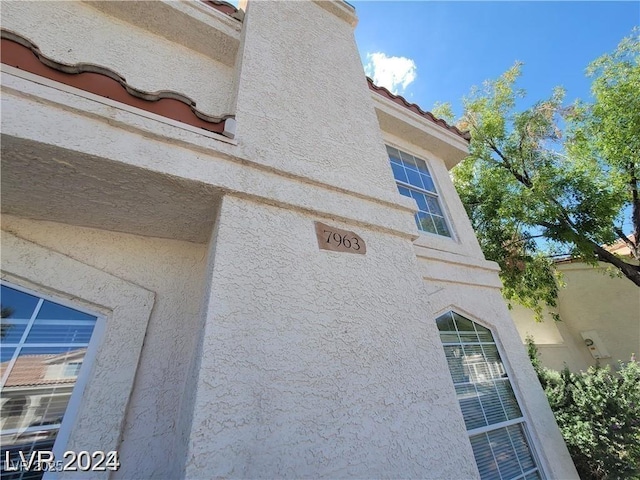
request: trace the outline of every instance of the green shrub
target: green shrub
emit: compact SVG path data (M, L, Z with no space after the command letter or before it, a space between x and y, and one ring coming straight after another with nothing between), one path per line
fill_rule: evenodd
M561 372L553 371L542 366L538 357L538 350L530 337L527 343L530 358L544 390L580 477L584 480L640 479L640 364L635 361L621 363L618 372L612 372L609 367L590 367L586 372L572 373L566 368Z

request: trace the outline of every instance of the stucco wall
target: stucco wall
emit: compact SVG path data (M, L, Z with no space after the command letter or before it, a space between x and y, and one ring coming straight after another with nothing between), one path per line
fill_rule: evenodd
M92 165L100 176L110 177L119 163L141 168L135 177L119 175L108 180L116 187L108 191L122 191L122 187L131 188L131 178L139 178L142 183L147 183L149 172L195 181L207 186L237 192L270 202L323 213L328 216L381 226L389 230L398 231L408 236L415 235L415 224L410 213L416 203L399 195L395 189L380 133L375 134L379 140L366 147L382 155L368 160L377 167L369 172L370 177L383 167L390 180L382 199L372 194L363 197L364 201L353 202L351 193L304 177L296 177L285 171L265 168L260 157L246 158L236 145L156 118L150 118L125 109L119 104L81 92L61 90L59 84L44 85L32 82L21 72L13 70L10 74L3 73L2 118L2 134L69 150L75 155L60 151L53 156L33 145L16 153L23 157L26 152L49 165L52 159L61 160L56 167L69 177L76 176L75 186L81 188L86 180L77 177L86 166L82 158L107 159L102 163L97 161ZM157 219L163 227L149 234L206 242L202 229L186 226L182 220L173 223ZM90 209L95 200L85 197L73 218L60 220L81 223L87 226L100 226ZM31 201L28 197L9 202L3 189L3 211L11 207L11 213L34 215L28 211ZM153 213L145 208L145 215L129 215L134 209L121 209L119 221L132 220L137 224L146 223ZM63 204L54 209L49 206L59 198L51 197L48 209L53 216L69 210ZM2 180L9 179L11 161L4 165ZM44 174L40 184L45 185L58 176ZM171 207L171 202L162 201L157 213ZM249 131L244 140L249 143L254 137ZM176 197L184 205L185 196ZM18 169L15 175L20 176L25 173ZM148 201L144 201L138 205L149 206ZM148 187L144 186L136 191L143 191Z
M418 271L423 280L425 293L430 308L428 318L433 324L438 316L452 310L491 329L502 354L502 358L525 416L527 427L532 436L532 442L546 474L551 478L577 478L576 472L545 396L535 375L500 291L502 286L498 276L499 269L498 265L485 259L480 248L465 210L456 192L443 160L435 155L422 145L415 145L400 137L385 132L385 140L390 144L424 159L435 180L441 204L448 216L453 232L452 238L422 232L414 242L414 250L418 260Z
M533 338L544 366L560 371L566 367L573 371L585 370L590 363L589 355L582 341L578 342L572 337L565 322L556 322L546 311L542 322L535 321L533 312L521 306L516 304L510 312L522 341L526 342L528 337Z
M640 294L637 287L625 278L613 277L607 273L607 265L603 264L596 268L576 262L557 265L567 286L560 289L557 309L562 321L557 323L547 314L543 323L535 323L532 312L520 307L513 309L512 315L523 340L531 333L539 349L543 364L554 369L562 369L566 365L573 371L584 370L597 363L585 345L580 332L595 330L611 357L599 359L600 365L610 365L615 369L620 361L628 361L632 353L640 353Z
M532 435L532 442L548 478L559 479L578 478L573 464L549 406L518 335L499 290L480 285L441 283L430 282L432 292L429 298L435 318L442 313L452 310L491 329L495 339L501 351L503 360L525 418L527 427Z
M200 53L106 14L83 3L66 1L56 2L16 2L3 2L2 11L2 27L23 35L37 45L42 53L59 62L70 64L89 63L109 68L124 77L132 87L150 92L170 90L186 95L194 101L198 109L209 115L220 115L232 113L233 68ZM154 16L153 7L147 6L148 16Z
M144 338L144 345L138 365L129 365L130 372L135 371L135 383L122 430L120 434L121 442L118 447L122 466L117 473L111 474L115 478L175 478L182 465L175 457L178 413L187 375L187 371L198 335L196 328L201 302L206 250L206 245L118 233L49 222L30 221L3 214L2 229L15 235L145 288L155 293L155 303ZM77 450L87 450L87 445L77 444ZM97 411L91 414L95 420Z
M477 472L435 326L417 268L417 262L410 240L385 233L228 196L223 199L216 239L208 317L204 326L201 362L197 377L193 424L186 467L186 477L274 478L329 477L475 478ZM367 255L320 251L313 226L314 219L357 232L367 242Z
M294 1L264 2L248 3L243 32L243 44L237 102L237 137L241 154L265 165L355 192L394 201L393 179L382 143L366 80L353 35L353 26L315 3Z
M583 345L580 331L596 330L612 358L601 360L601 364L607 363L615 366L619 360L628 361L632 353L638 354L640 350L640 293L635 285L625 278L612 278L606 272L606 266L601 264L600 269L593 269L589 266L577 264L562 265L561 270L567 283L567 288L563 289L559 296L559 311L574 339ZM596 362L591 358L591 364Z
M455 306L495 328L513 371L527 411L541 423L533 428L551 478L572 478L558 433L524 363L523 350L499 296L495 265L484 260L440 158L433 157L435 174L456 234L454 239L417 237L411 201L398 195L348 17L310 2L253 2L247 10L237 65L237 136L233 142L160 119L14 71L3 76L3 135L9 136L6 172L23 184L26 169L42 191L50 188L49 206L17 193L5 203L17 213L98 227L107 218L104 228L142 233L199 240L200 244L6 217L7 228L24 237L157 293L120 446L123 466L116 478L225 477L348 477L477 478L476 467L434 321L437 312ZM36 7L10 4L10 25L64 61L112 62L126 78L184 92L187 86L213 105L216 88L209 88L213 76L232 85L227 70L190 52L83 5L70 4ZM367 243L367 256L319 250L312 221L316 220L357 232ZM166 66L166 59L187 53L203 74L187 79ZM54 21L40 30L39 21L59 20L64 11L74 22L71 52ZM125 34L113 55L87 36L92 29L97 39ZM184 212L192 225L202 211L204 228L189 228L172 221ZM210 245L206 246L216 203L222 194L219 219ZM128 47L137 40L151 55ZM72 192L74 208L64 210ZM412 148L429 153L428 144Z

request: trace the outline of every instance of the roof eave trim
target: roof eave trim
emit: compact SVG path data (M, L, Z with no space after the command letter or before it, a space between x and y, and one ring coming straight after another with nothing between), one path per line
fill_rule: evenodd
M392 101L425 118L445 129L459 136L468 142L470 141L471 137L470 133L467 131L461 131L456 127L448 124L445 120L435 117L431 112L423 110L417 104L408 102L403 96L394 94L384 87L376 85L370 77L367 78L369 89Z

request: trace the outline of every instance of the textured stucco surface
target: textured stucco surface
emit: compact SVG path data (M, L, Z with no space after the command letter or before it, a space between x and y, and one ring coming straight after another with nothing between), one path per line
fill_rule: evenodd
M117 428L109 428L107 418L116 418L118 412L109 407L109 397L98 398L83 406L88 415L87 422L72 443L76 450L98 450L106 448L104 437L116 435L111 449L119 450L122 467L112 478L176 478L182 465L175 457L178 413L186 379L186 375L198 333L195 329L199 313L207 246L200 244L123 234L48 222L40 222L3 215L2 224L3 230L77 261L88 269L92 267L115 277L113 281L128 282L139 285L156 296L148 326L143 330L144 346L140 359L127 364L120 372L109 368L93 381L117 395L121 393L116 384L118 375L127 374L136 376L126 416L121 416ZM79 275L77 271L67 268L60 272L75 282L86 282L88 277ZM120 334L131 340L136 338L133 325L120 327ZM101 278L95 287L101 291L97 304L111 287ZM20 254L10 247L3 250L3 268L13 267L7 263L8 256ZM95 436L100 440L95 443L88 443ZM120 348L129 348L126 342ZM91 393L89 384L86 395Z
M2 278L31 289L64 298L72 302L78 302L103 316L103 328L95 327L100 331L94 358L78 409L73 419L69 419L61 425L60 435L65 437L63 447L55 446L56 454L60 459L64 450L110 451L118 449L126 409L131 398L132 385L138 372L130 366L138 364L154 300L154 293L139 286L73 259L68 256L33 243L3 230L2 235ZM107 478L108 472L86 472L85 478Z
M85 2L95 8L133 25L138 26L154 34L203 54L233 68L238 48L241 26L241 22L200 1L186 2L180 2L168 0L136 1L92 1Z
M573 371L584 370L597 363L585 345L579 332L596 330L605 348L611 356L598 360L601 365L610 365L616 369L619 361L628 361L632 353L640 354L640 294L634 284L625 278L611 277L607 272L607 264L602 264L597 268L577 262L557 265L567 285L559 291L557 311L563 320L557 324L548 314L542 323L534 323L532 312L522 308L513 311L512 315L523 340L530 333L539 347L543 363L551 368L562 369L565 362Z
M59 62L70 64L79 63L88 63L110 68L125 78L131 86L145 91L172 90L188 96L195 102L198 109L209 115L221 115L232 113L233 69L198 52L163 38L111 16L104 14L82 2L48 2L44 1L28 2L10 1L2 4L2 26L24 36L36 44L44 54Z
M480 286L455 283L444 283L430 282L432 293L428 296L434 319L442 313L453 310L491 329L495 339L501 350L504 362L523 413L528 420L526 424L532 437L532 441L547 477L554 479L578 479L577 473L548 404L546 397L535 374L508 310L499 290Z
M241 478L324 477L473 478L477 475L460 412L455 407L455 396L435 326L432 321L410 241L372 230L340 224L334 226L355 231L367 242L367 255L361 256L318 250L313 217L228 196L223 199L216 240L210 301L204 332L186 471L187 478L218 477Z
M3 135L34 141L117 162L126 163L146 170L200 182L222 190L238 192L270 202L321 213L325 216L372 224L402 233L407 236L415 236L416 228L410 213L415 204L412 200L399 196L393 183L382 143L378 145L383 157L378 159L388 172L389 188L378 197L368 196L365 201L352 201L352 194L327 184L321 184L305 177L295 177L284 171L265 168L258 159L242 157L237 147L170 125L88 99L81 96L34 83L11 74L3 74L2 117L2 129ZM204 229L195 240L205 243Z
M376 196L393 190L393 182L363 69L354 39L352 26L315 3L292 1L270 2L249 2L243 33L244 49L242 53L237 101L238 141L242 155L270 166L364 194Z
M3 200L4 217L3 228L90 268L149 291L156 296L139 362L132 362L127 372L136 378L124 422L104 435L119 437L123 467L115 478L298 478L302 477L477 478L478 473L433 318L451 307L493 328L502 347L548 478L575 478L575 472L500 295L496 264L484 260L446 168L466 151L462 141L423 125L389 108L382 133L371 96L358 55L350 17L311 2L252 2L248 9L233 69L183 46L189 41L174 43L81 4L10 4L2 19L59 61L105 63L140 88L171 88L193 96L199 107L237 96L237 138L231 143L8 68L3 75ZM414 201L398 195L382 138L429 161L455 235L450 239L418 234L412 214ZM320 250L315 236L314 220L358 233L367 243L366 256ZM177 59L197 66L197 76L187 78ZM114 37L111 50L102 47ZM219 79L223 89L210 88Z
M96 156L80 154L76 151L4 135L1 143L2 165L2 212L42 220L48 220L144 235L204 242L208 237L213 221L211 212L217 200L215 191L208 186L167 175L157 174L119 162L113 162Z

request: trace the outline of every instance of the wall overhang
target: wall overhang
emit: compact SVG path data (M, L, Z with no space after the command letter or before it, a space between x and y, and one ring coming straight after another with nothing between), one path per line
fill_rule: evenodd
M443 160L448 170L452 168L468 155L468 141L461 136L441 126L382 96L374 91L371 95L380 127L384 131L421 147L431 152L436 156Z
M326 10L345 21L353 27L357 25L358 20L356 16L355 8L347 2L340 0L314 0L314 2Z
M238 50L242 25L241 21L203 2L151 1L87 1L85 3L98 10L128 23L191 49L233 68Z
M208 240L213 223L214 210L221 193L212 186L139 168L119 162L55 146L3 134L1 143L2 167L2 212L36 220L45 220L134 234L204 243Z

